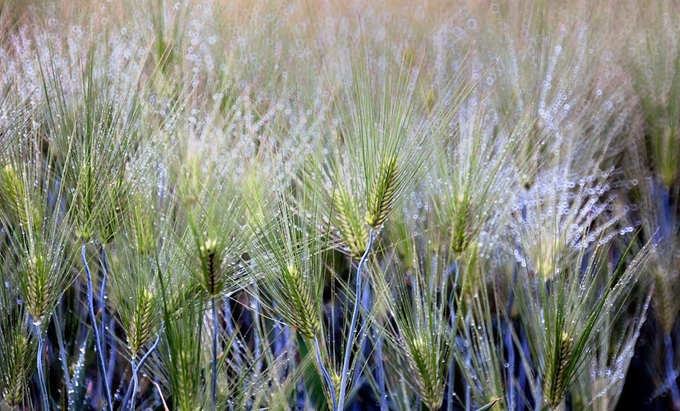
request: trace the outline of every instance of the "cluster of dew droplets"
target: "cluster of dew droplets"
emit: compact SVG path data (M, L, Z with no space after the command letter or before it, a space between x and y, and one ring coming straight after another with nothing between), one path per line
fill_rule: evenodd
M529 263L534 265L543 258L557 258L571 250L585 249L593 245L605 245L617 235L625 235L633 231L632 225L616 229L618 224L622 222L628 210L625 206L619 209L615 202L615 196L608 178L613 169L603 172L595 171L587 177L581 177L569 172L563 168L558 168L548 172L542 172L531 189L526 191L513 208L514 219L510 224L510 230L517 244L523 245L521 250L514 247L512 253L520 265L525 266ZM541 256L544 243L555 244L556 240L559 249L552 250L550 256Z

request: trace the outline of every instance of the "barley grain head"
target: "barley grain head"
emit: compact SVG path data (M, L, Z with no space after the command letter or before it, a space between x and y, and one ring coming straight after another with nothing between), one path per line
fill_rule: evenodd
M548 366L544 380L546 385L545 388L546 402L555 408L562 402L571 377L568 368L572 359L572 355L574 340L568 333L563 332L560 338L556 343L555 347L549 358Z
M139 293L134 311L129 323L128 342L131 352L132 358L136 358L139 351L145 344L151 340L154 317L154 297L148 289L144 288Z
M218 244L215 240L208 238L199 248L199 253L202 275L202 285L211 297L215 297L221 293L225 284L225 273L222 267L221 254Z
M14 167L10 163L2 169L2 189L0 197L2 199L3 205L12 215L21 226L26 230L29 223L29 216L27 215L26 202L30 199L25 195L27 194L23 184L23 181L17 173Z
M9 406L19 407L26 399L29 392L28 380L34 371L34 366L33 362L35 358L36 348L35 338L27 333L27 317L12 324L6 323L0 326L4 329L3 325L10 326L5 329L0 330L0 358L3 362L4 366L2 373L0 394ZM12 314L5 319L8 323ZM11 320L19 319L15 317Z
M282 271L283 287L283 292L289 296L292 306L290 312L295 328L304 336L311 339L315 337L320 328L317 311L313 303L308 284L305 284L302 274L294 265L290 264Z
M44 318L50 314L50 309L54 296L53 291L54 284L51 283L51 274L47 259L45 255L40 253L28 257L24 267L24 273L27 289L26 302L29 312L37 323L41 323Z
M368 192L367 205L367 210L364 219L369 226L374 229L380 228L386 221L394 205L399 175L398 176L397 155L395 154L381 160L379 170Z
M358 259L364 254L368 241L368 232L364 223L361 219L358 210L354 197L350 195L342 185L338 185L333 192L333 202L342 236L344 241L347 245L353 258Z

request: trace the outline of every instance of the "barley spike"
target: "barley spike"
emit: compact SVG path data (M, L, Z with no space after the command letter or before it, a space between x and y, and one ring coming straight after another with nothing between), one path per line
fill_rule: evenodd
M333 192L333 201L335 205L339 222L340 230L343 238L350 250L352 257L359 258L364 254L368 240L368 231L363 223L360 219L355 202L344 187L340 186Z
M571 359L573 344L573 339L567 333L563 333L561 338L558 342L557 357L552 360L548 368L547 381L548 386L546 390L549 404L553 407L557 407L564 397L568 382L567 367Z
M311 297L303 281L300 271L293 265L289 265L285 270L282 276L284 282L284 286L291 300L293 307L292 317L295 322L295 326L302 335L309 338L314 338L315 334L319 331L320 327L314 308Z
M377 229L384 224L394 204L397 185L397 155L392 155L382 161L380 167L379 173L376 177L368 198L365 220L370 227Z

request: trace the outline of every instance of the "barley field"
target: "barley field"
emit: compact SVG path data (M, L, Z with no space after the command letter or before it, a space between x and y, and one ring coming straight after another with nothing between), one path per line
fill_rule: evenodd
M455 411L680 410L680 4L676 1L433 0L429 1L119 0L0 0L0 410L436 410Z

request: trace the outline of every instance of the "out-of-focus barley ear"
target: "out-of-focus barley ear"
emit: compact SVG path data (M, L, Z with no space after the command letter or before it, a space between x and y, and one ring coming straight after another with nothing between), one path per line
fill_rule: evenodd
M481 270L480 268L481 264L479 260L479 246L473 243L469 245L459 257L458 262L459 266L458 270L464 274L460 280L461 294L461 304L466 305L468 304L470 299L479 292L479 290L485 286L484 279L480 274Z
M176 389L177 401L181 410L188 410L192 409L195 403L194 398L197 388L198 378L193 374L191 365L193 365L194 361L192 354L186 349L181 351L178 360L178 366L176 367L177 377L177 384Z
M301 272L293 265L289 265L282 273L283 283L286 288L293 307L291 314L293 316L294 324L299 332L304 336L308 338L313 339L318 331L321 329L311 296L303 281Z
M12 165L8 163L2 170L2 183L3 185L1 194L2 202L6 205L6 209L14 213L14 216L23 228L25 230L29 224L29 220L24 202L28 200L23 182Z
M438 97L436 92L434 88L431 88L427 93L423 92L424 96L424 104L427 109L427 111L431 113L435 107Z
M379 171L368 193L367 210L365 216L365 220L368 225L374 229L380 228L386 220L394 205L395 198L397 187L397 159L397 155L391 155L381 160Z
M221 254L218 248L218 244L215 240L208 238L199 248L199 253L202 272L202 285L211 297L218 296L222 291L224 287L225 276L222 267Z
M2 356L4 360L4 374L6 377L2 383L3 385L1 394L3 399L12 407L18 407L25 399L28 392L28 386L27 382L34 371L34 365L32 361L35 357L35 341L22 330L16 329L19 327L15 327L13 335L5 335L2 342Z
M124 219L130 225L126 227L129 231L130 241L138 254L148 256L153 256L157 250L158 246L158 238L163 236L157 231L157 227L162 230L161 226L157 226L157 222L154 215L148 213L148 207L158 207L158 204L156 204L140 192L130 194L130 200L118 200L126 202L120 206L126 209L112 208L110 212L118 214L120 219Z
M670 335L675 324L678 311L677 297L675 293L675 289L669 280L669 276L665 271L661 264L651 263L654 273L654 297L653 302L655 315L663 331L664 335Z
M359 259L364 254L368 241L368 231L364 223L361 219L354 197L349 194L344 186L340 185L333 191L333 202L339 222L339 226L343 239L349 248L352 258Z
M127 198L128 193L125 184L125 180L119 179L107 185L102 194L103 198L99 205L100 211L97 217L98 221L97 225L99 231L98 233L100 241L104 244L110 243L114 237L120 230L126 217L124 215L128 209Z
M154 232L153 223L148 220L144 219L140 219L137 225L136 236L137 248L140 254L144 254L153 255L156 249L157 244L156 237Z
M132 317L129 326L128 343L131 350L132 358L136 358L139 351L151 338L153 323L153 295L146 289L142 289L137 298L137 303Z
M75 229L74 232L77 238L84 243L91 241L95 235L95 227L98 208L97 200L94 192L96 172L93 165L88 163L83 163L77 176L75 194L73 201L77 206L72 207L74 225Z
M451 250L455 253L459 255L465 251L470 241L471 233L472 218L469 207L470 205L469 201L461 196L456 202L451 229Z
M677 178L680 167L680 137L677 136L678 131L669 124L665 124L659 132L660 135L657 144L658 149L656 153L656 157L662 180L666 188L672 188Z
M206 401L210 394L208 387L210 377L205 374L204 354L205 350L204 338L206 331L204 325L205 305L191 300L183 300L184 304L176 313L169 313L165 308L163 313L164 323L163 343L159 347L159 353L166 368L170 387L172 394L171 399L176 410L193 410L210 408ZM163 299L175 292L176 289L165 289L161 295Z
M550 356L545 376L545 396L547 402L551 407L556 408L562 401L564 397L569 377L568 375L568 367L572 359L573 344L574 340L568 333L563 332L554 349Z
M538 243L538 260L534 264L534 268L541 279L548 282L554 278L557 265L555 251L556 245L554 241L547 239Z

